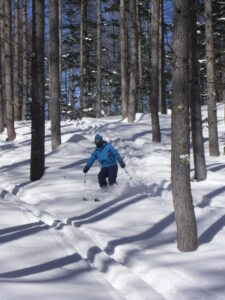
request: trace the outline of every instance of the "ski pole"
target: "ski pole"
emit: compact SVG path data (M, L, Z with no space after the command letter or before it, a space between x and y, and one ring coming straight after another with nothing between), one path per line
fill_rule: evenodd
M85 172L84 179L84 188L85 190L86 180L86 176L87 174Z
M132 180L132 178L128 172L126 168L124 168L124 169L130 180Z
M86 179L87 174L85 172L84 181L84 186L83 199L82 197L83 201L87 201L88 200L85 195L85 191Z

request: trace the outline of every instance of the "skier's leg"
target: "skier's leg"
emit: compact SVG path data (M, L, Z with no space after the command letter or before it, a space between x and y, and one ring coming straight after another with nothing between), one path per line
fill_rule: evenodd
M107 176L107 172L106 168L102 168L99 173L98 176L98 181L101 188L104 188L108 186L108 184L106 180Z
M111 186L115 184L116 184L117 175L118 171L118 167L119 166L115 165L111 167L110 166L108 174L109 186Z

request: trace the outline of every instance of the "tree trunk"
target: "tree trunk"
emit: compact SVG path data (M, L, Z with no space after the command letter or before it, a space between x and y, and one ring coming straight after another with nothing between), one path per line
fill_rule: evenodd
M23 69L22 74L23 72L22 79L22 120L26 120L27 110L28 90L28 69L27 50L27 1L25 0L23 0L22 6L23 5L22 24L22 30L23 34L22 41L22 53L23 58L22 59L23 61L22 66L23 64Z
M219 156L218 132L217 129L217 114L216 99L215 76L215 65L214 50L213 27L213 17L212 4L212 0L205 0L205 25L206 47L206 57L207 79L207 94L208 116L209 142L209 151L211 156Z
M4 130L5 118L5 79L4 70L5 66L4 51L4 0L0 0L0 12L1 16L0 21L0 132L1 134Z
M7 132L8 140L11 141L15 139L16 135L14 127L14 113L13 100L12 79L12 53L11 32L11 0L7 0L9 1L5 1L5 86L6 108L6 120Z
M59 93L60 100L59 98L60 104L60 110L61 112L63 108L62 93L61 95L62 78L62 0L59 0L59 6L58 10L59 18L59 80L60 94Z
M74 88L74 69L72 66L69 70L69 76L70 92L70 101L72 114L72 116L75 108L75 103Z
M198 0L192 0L190 19L190 27L191 25L190 32L190 95L191 117L192 137L193 149L195 172L195 177L197 181L201 181L206 179L206 166L204 148L204 143L202 131L202 126L201 105L199 83L199 75L198 52L199 46L197 40L197 16Z
M32 3L32 71L32 84L31 91L32 95L31 112L32 127L31 136L31 162L30 177L31 181L39 180L42 176L44 172L45 162L45 155L44 151L45 147L44 143L45 131L45 91L44 68L44 0L33 0Z
M13 77L14 75L13 91L14 97L13 95L14 107L14 116L15 120L19 120L21 119L20 108L19 88L19 30L20 26L19 21L19 0L15 0L14 2L15 8L15 30L14 49L14 64Z
M130 78L129 93L129 97L128 118L128 122L130 123L134 122L135 118L135 113L136 113L135 109L136 105L136 95L137 85L136 81L137 69L137 47L136 26L136 0L130 0L130 24L131 22L130 28L131 26L130 33L130 38L131 42L130 47L131 51L130 58Z
M164 4L164 0L160 0L160 5L159 32L159 98L160 108L161 114L167 114L166 96L165 93L165 77L164 73L165 69L165 59L164 40Z
M49 96L51 124L52 144L52 149L56 149L61 143L60 122L60 86L59 77L60 79L59 72L59 19L58 14L59 10L58 4L58 0L49 0L49 39L50 37L49 46Z
M82 0L80 2L80 11L81 9L80 18L81 16L80 25L80 103L81 117L83 116L84 100L84 85L85 67L85 60L84 53L85 53L84 49L85 45L84 44L85 35L86 29L85 31L86 25L86 0L82 1Z
M98 14L97 21L97 98L96 113L96 117L99 118L101 117L101 100L102 96L101 77L101 50L102 46L101 35L101 0L98 0L97 3L97 16Z
M147 14L145 23L146 31L146 41L148 54L147 57L148 57L147 62L147 67L150 71L150 42L149 44L150 38L150 27L149 29L150 21L150 16L148 10L149 12L149 0L146 0L145 3L145 8L148 13ZM147 110L148 114L149 113L151 112L150 105L150 97L149 88L148 88L146 100ZM150 82L150 77L149 80Z
M143 90L143 78L142 61L142 57L141 38L141 25L139 9L139 1L136 1L136 7L137 25L137 32L138 50L138 102L137 104L138 112L143 112L143 100L142 96Z
M126 63L127 58L126 51L126 25L127 27L126 20L125 6L125 2L124 0L120 0L120 39L121 59L121 80L122 100L122 119L124 119L127 117L128 109L128 96L127 77L127 72L126 68L127 62Z
M189 93L188 70L189 35L190 13L189 0L174 0L174 25L173 48L173 63L172 84L173 86L172 101L172 159L171 163L172 173L172 191L175 216L177 227L177 243L179 251L194 251L197 247L197 231L190 184L190 160L189 137L189 101L188 97Z
M152 0L152 37L151 54L152 64L151 85L151 108L152 130L152 141L155 142L160 142L161 140L160 127L159 122L158 111L159 89L159 54L158 50L159 44L159 22L160 2L157 0Z

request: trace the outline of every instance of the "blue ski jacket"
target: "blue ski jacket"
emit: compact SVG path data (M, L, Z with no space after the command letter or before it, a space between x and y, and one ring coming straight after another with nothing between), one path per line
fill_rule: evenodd
M104 168L112 166L117 164L116 160L117 161L120 163L123 163L123 159L122 158L116 149L110 144L104 141L103 146L102 148L97 148L92 152L91 156L88 160L86 166L88 169L92 166L96 159L100 162L102 168Z

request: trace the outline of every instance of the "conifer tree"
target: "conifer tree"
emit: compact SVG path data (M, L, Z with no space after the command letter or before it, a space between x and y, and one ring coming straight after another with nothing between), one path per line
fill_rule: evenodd
M189 128L189 82L188 69L189 47L190 11L190 0L174 0L174 26L173 47L172 96L172 152L171 163L172 191L175 217L177 228L177 246L180 251L194 251L197 247L197 231L190 184L190 163Z

